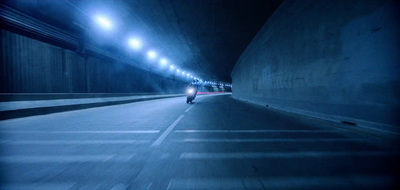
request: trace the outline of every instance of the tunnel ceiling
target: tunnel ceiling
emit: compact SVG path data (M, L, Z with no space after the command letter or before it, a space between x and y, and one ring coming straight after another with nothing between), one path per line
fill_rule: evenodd
M38 19L74 34L81 35L83 28L86 32L87 40L96 43L114 51L126 51L126 42L129 36L139 37L143 42L144 47L143 52L134 52L142 57L146 50L152 49L169 60L173 64L206 80L213 80L227 82L231 81L230 74L237 60L258 31L282 2L279 0L268 1L262 0L165 0L157 0L119 1L115 0L103 1L78 1L72 0L54 1L50 0L36 1L15 0L2 2L8 5L28 14ZM92 17L96 14L105 14L113 21L113 31L109 33L104 32L92 25Z

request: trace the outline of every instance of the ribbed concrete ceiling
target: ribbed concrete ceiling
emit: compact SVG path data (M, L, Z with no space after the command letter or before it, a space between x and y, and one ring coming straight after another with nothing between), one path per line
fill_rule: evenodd
M72 33L80 33L79 25L87 30L88 40L118 51L124 50L127 38L131 36L139 37L144 43L144 50L153 49L179 67L194 74L206 80L213 80L227 82L231 81L230 74L238 58L259 30L281 3L281 0L185 0L152 0L122 1L118 0L106 1L77 1L73 0L55 1L51 0L33 1L17 0L19 1L9 1L5 3L50 24L54 25ZM100 31L93 31L94 27L91 24L91 18L96 14L103 14L112 19L115 31L105 34Z

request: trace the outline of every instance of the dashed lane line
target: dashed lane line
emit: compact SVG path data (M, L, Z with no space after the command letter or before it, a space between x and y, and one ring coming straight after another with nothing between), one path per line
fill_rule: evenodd
M164 132L152 145L153 147L155 146L159 146L165 139L173 129L180 121L184 116L185 115L181 115L178 119L173 122ZM185 111L186 113L194 106L199 102L206 98L207 97L202 97L204 98L199 99L195 104L191 106L187 109Z
M182 116L178 116L180 117L174 121L164 132L152 145L153 146L159 146L165 139L173 129L180 121L184 116L185 115L180 115Z
M165 139L173 129L180 121L184 116L185 115L181 115L178 119L173 122L164 132L152 145L153 147L155 146L159 146ZM206 98L207 97L202 97L204 98L199 99L195 104L191 106L187 109L184 111L186 112L190 111L191 108L197 104L197 103Z

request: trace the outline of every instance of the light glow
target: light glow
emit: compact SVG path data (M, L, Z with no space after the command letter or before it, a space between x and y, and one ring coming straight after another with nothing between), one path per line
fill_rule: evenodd
M130 38L129 40L129 44L131 48L138 50L142 48L142 44L141 41L135 38Z
M96 15L95 21L102 27L108 30L111 30L112 28L112 24L110 20L103 16L98 15L97 17Z
M147 54L148 58L151 59L155 59L157 57L157 53L153 51L148 51Z
M165 65L169 62L164 58L163 57L160 61L160 64Z

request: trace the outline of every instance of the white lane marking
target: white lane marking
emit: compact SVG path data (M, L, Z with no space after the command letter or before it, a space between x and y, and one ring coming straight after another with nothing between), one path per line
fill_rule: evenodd
M178 116L180 117L174 121L164 132L152 145L153 146L159 146L163 141L169 134L173 129L179 122L184 116L185 115L180 115L182 116Z
M199 102L206 98L207 97L204 97L200 99L196 102L195 103L195 104L191 106L187 109L186 108L185 112L191 111L189 110Z
M9 140L11 141L0 141L0 144L15 145L99 145L118 144L141 144L150 143L150 140L23 140L13 141Z
M197 104L197 101L195 104L191 106L187 109L184 111L187 112L196 104Z
M166 190L176 190L215 189L225 190L226 189L266 189L263 187L268 187L268 189L327 189L334 188L339 189L345 187L351 187L354 189L369 187L375 189L386 189L390 188L395 180L395 177L391 176L380 176L353 175L345 177L337 176L322 177L318 176L281 177L259 178L187 178L179 178L171 179Z
M5 190L67 190L71 188L71 187L75 185L75 183L68 183L62 182L64 183L38 183L20 184L2 184L0 185L0 189Z
M70 155L56 156L52 155L30 156L1 156L0 158L0 162L9 163L23 163L27 164L38 163L70 163L93 162L104 162L108 161L119 162L128 162L134 157L133 153L132 155L123 155L119 156L115 154L110 154L112 155Z
M0 133L15 134L139 134L154 133L158 133L161 131L157 130L141 130L139 131L1 131Z
M339 131L327 130L177 130L173 132L180 133L334 133Z
M274 138L266 139L210 139L190 138L186 138L182 140L173 140L176 142L195 142L216 143L236 143L257 142L348 142L361 141L365 141L365 139L351 138L352 139L346 138L340 138L320 139L272 139Z
M371 152L373 151L367 152L321 152L308 151L304 152L240 152L218 153L183 153L180 155L180 159L251 159L274 158L288 158L311 157L329 157L342 156L340 157L357 156L369 157L380 156L387 156L400 155L400 153L378 152Z
M151 182L146 188L146 189L150 189L150 187L151 187L153 183Z

